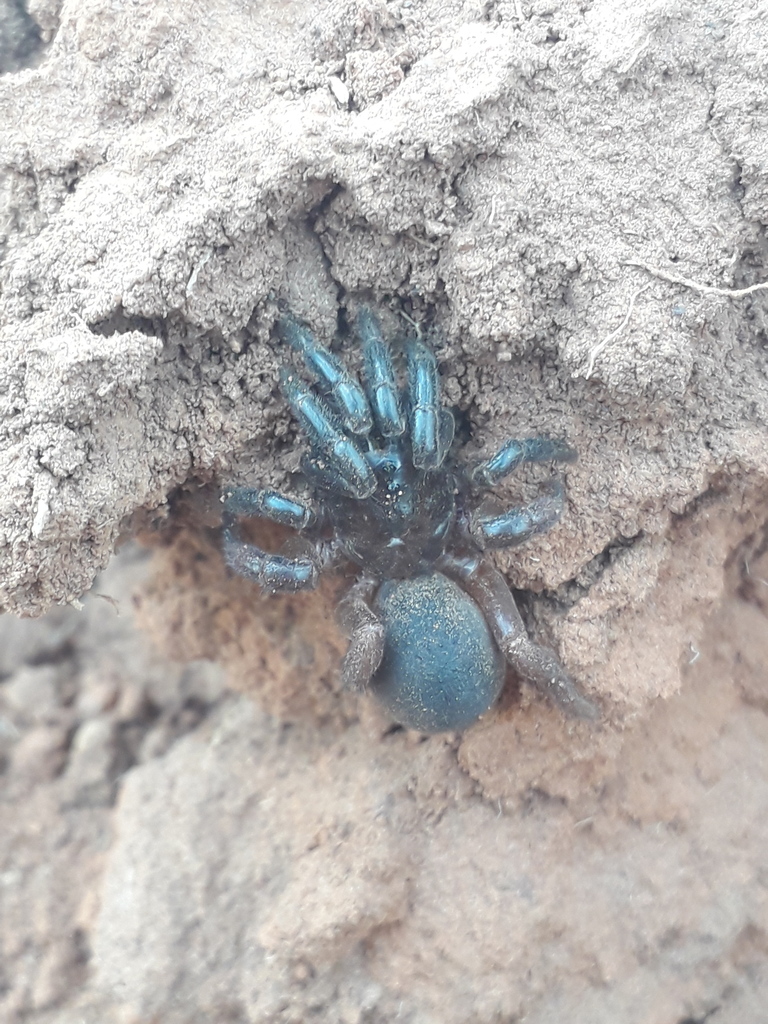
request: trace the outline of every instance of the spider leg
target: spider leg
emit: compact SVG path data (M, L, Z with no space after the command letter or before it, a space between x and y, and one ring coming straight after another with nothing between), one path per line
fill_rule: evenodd
M344 432L336 417L326 403L290 370L284 366L280 373L280 386L286 400L307 436L312 449L327 459L345 492L358 499L368 498L375 490L377 485L376 478L362 451L351 437Z
M510 439L489 459L476 466L471 473L471 479L475 484L486 487L492 487L519 466L527 462L547 462L551 461L574 462L577 457L576 451L562 441L541 437L522 440Z
M368 434L372 427L371 410L365 393L360 385L352 376L338 357L316 340L308 328L289 316L285 316L280 320L278 329L282 339L301 355L308 370L328 388L340 412L345 428L354 434Z
M390 351L384 340L378 321L369 309L362 307L357 318L357 332L362 344L368 398L379 430L384 438L390 438L402 435L405 429L405 421L401 408L394 367Z
M342 676L344 687L353 691L364 692L381 662L384 648L384 626L369 605L376 587L376 582L365 577L353 585L340 603L337 612L340 625L349 634L350 644L342 662Z
M225 493L223 518L223 548L225 559L230 568L238 574L256 582L267 591L292 591L315 588L319 572L318 562L310 557L291 558L266 552L256 546L241 539L238 532L237 520L242 517L262 517L300 530L315 523L316 516L310 508L276 492L247 488L236 488Z
M255 517L264 518L301 531L316 524L316 516L312 509L302 503L274 491L243 487L230 489L223 496L225 507L225 515L231 518L240 517Z
M495 568L478 556L473 555L463 556L445 554L440 560L438 568L461 585L483 612L496 642L506 659L518 673L563 710L573 717L593 720L599 718L600 712L596 704L581 693L576 684L550 650L537 644L528 636L518 608L504 578Z
M439 401L439 386L436 360L433 353L421 341L413 340L408 344L408 392L410 403L409 413L413 464L418 469L435 469L440 465L444 454L441 450L440 435L441 411Z
M475 541L481 549L510 547L519 545L534 535L546 531L558 521L564 509L564 493L562 485L559 480L554 480L532 501L527 506L513 507L500 514L490 515L474 512L469 516L469 531Z
M300 462L300 468L303 476L319 489L348 497L358 497L351 490L348 482L341 474L331 459L315 450L311 450L302 455Z

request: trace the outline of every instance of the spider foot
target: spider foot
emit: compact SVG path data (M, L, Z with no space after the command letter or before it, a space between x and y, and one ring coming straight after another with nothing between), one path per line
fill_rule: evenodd
M541 437L521 440L510 439L489 459L476 466L471 474L472 482L483 487L492 487L502 479L523 464L530 462L574 462L577 458L577 452L563 441Z
M571 717L589 720L595 720L600 717L600 711L596 704L581 693L573 679L569 676L552 651L535 643L526 636L509 637L501 645L502 651L506 659L520 675Z
M531 502L527 506L514 507L499 515L486 515L475 513L471 515L469 527L471 535L481 549L512 547L523 543L533 536L546 531L556 523L562 514L564 506L564 492L560 480L554 480Z

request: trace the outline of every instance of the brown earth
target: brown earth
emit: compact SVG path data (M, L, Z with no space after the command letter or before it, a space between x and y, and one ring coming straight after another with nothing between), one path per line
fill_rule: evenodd
M0 856L0 1021L42 1024L122 1024L130 1022L407 1021L432 1024L505 1021L661 1024L711 1020L721 1024L760 1024L768 996L768 781L768 728L765 666L768 655L768 557L733 566L731 594L706 624L705 641L689 651L682 689L621 729L576 727L537 703L507 707L461 737L395 733L367 703L343 716L308 665L325 665L327 641L305 630L318 610L299 618L302 640L276 630L252 676L264 680L258 702L226 693L221 673L209 662L168 663L135 628L132 603L148 616L146 557L128 551L101 578L81 611L54 612L39 622L3 619L0 750L2 754ZM303 671L311 697L298 717L294 680Z
M83 613L62 606L40 623L3 618L1 643L0 1021L153 1021L672 1022L762 1022L766 1016L766 655L768 475L768 330L764 260L768 202L764 4L674 0L266 0L259 2L29 0L30 19L0 11L0 448L0 607L37 616L56 604L77 604L122 537L140 534L156 548L151 576L133 553L96 585L121 606L88 595ZM445 393L469 425L468 457L491 451L509 434L567 436L581 455L567 473L568 512L555 530L497 562L525 599L530 629L553 646L605 712L598 726L571 723L510 683L498 709L463 736L422 739L394 731L371 702L340 693L334 607L345 578L328 578L317 593L273 600L223 571L216 534L219 484L255 481L293 488L299 442L274 383L281 356L272 327L282 301L355 360L346 326L361 300L377 305L390 332L407 316L434 328ZM159 643L155 653L126 614L134 589L141 624ZM226 695L217 662L246 697Z

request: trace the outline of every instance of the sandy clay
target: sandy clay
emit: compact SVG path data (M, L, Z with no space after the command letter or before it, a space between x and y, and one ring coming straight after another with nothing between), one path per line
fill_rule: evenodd
M766 636L768 481L768 359L766 7L756 0L390 0L135 0L13 0L0 18L0 604L9 613L0 620L0 1020L46 1022L405 1021L414 1024L679 1024L763 1021L768 994ZM496 561L518 591L531 632L551 646L605 712L598 726L566 721L510 678L498 709L462 736L415 737L395 731L370 702L341 692L334 605L349 579L343 571L310 594L270 599L223 569L217 531L221 483L262 483L295 490L299 443L275 384L282 353L272 327L283 303L356 362L348 325L360 301L375 305L393 335L409 320L432 325L447 400L460 414L469 459L487 456L510 434L566 437L581 456L565 473L569 508L556 529ZM134 548L84 597L120 542L135 536L154 550L150 567ZM510 503L542 482L540 469L499 488Z

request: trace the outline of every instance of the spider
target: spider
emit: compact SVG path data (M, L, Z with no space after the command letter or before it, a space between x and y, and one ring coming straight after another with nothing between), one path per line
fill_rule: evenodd
M426 733L465 729L492 707L503 686L506 663L571 716L597 718L598 708L581 693L552 651L530 640L513 597L501 573L484 557L487 550L517 545L554 525L563 511L563 486L554 480L530 504L494 514L478 508L478 498L524 462L573 462L577 453L564 442L541 437L507 441L493 457L470 468L454 457L454 415L441 405L436 356L418 336L406 341L406 386L399 388L393 355L371 310L362 308L356 326L364 361L364 385L292 315L281 316L278 335L302 360L314 383L311 387L294 367L281 367L279 388L310 443L301 460L301 471L314 493L316 508L275 491L250 488L229 489L223 493L223 549L228 566L270 592L315 588L321 570L341 557L359 566L359 576L339 605L339 619L350 639L342 665L343 683L352 690L373 692L398 724ZM306 553L293 557L265 551L241 538L238 521L257 516L294 528L312 542Z

